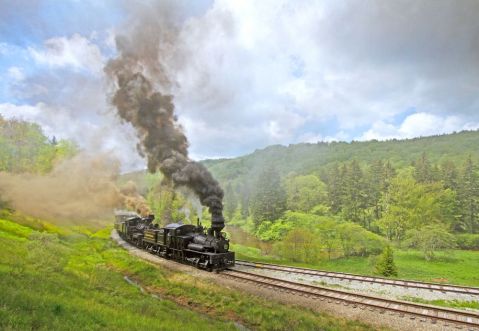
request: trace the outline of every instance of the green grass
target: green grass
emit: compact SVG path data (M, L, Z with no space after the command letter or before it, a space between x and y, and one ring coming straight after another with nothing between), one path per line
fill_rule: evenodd
M94 233L85 230L59 229L42 225L41 229L49 229L51 233L38 231L2 218L0 225L0 330L7 330L231 330L235 330L235 321L253 330L371 330L370 326L357 322L277 303L216 285L179 272L175 272L149 264L131 256L108 238L110 229L104 229ZM124 280L124 275L137 282L149 292L144 293ZM157 299L148 293L158 294Z
M479 287L479 251L470 251L456 250L437 254L435 259L431 261L426 261L423 257L421 252L410 250L394 250L394 256L399 274L397 278L433 282L438 282L440 281L460 285L475 286ZM232 249L236 251L236 258L241 259L263 262L292 265L302 267L367 275L373 275L373 267L367 257L353 257L336 259L329 261L325 260L312 264L291 262L262 255L259 249L247 247L239 245L232 245Z

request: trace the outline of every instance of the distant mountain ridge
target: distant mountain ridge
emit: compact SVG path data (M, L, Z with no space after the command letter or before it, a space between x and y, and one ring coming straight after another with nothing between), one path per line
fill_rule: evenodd
M368 163L377 159L388 160L396 167L403 167L409 165L420 157L422 153L426 153L428 158L434 165L447 160L453 160L460 165L470 154L475 161L479 161L479 130L408 139L380 141L375 140L362 142L355 141L349 142L325 142L292 144L288 146L274 145L256 151L250 154L230 159L218 159L201 161L221 183L240 180L249 179L260 170L267 166L274 165L282 176L292 172L303 174L319 171L320 169L337 162L346 162L354 159L362 163Z

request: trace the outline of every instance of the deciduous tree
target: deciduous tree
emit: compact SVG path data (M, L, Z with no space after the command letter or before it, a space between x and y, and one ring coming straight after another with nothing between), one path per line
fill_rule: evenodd
M447 228L442 225L438 224L430 224L432 225L427 225L418 229L413 229L409 231L407 235L408 239L406 242L409 247L420 249L423 253L425 259L429 261L434 258L434 253L439 250L454 248L456 245L455 237L447 231Z
M285 181L285 186L287 194L287 208L290 210L301 211L306 212L311 210L316 205L326 202L327 196L326 184L320 180L316 175L307 175L305 176L289 176Z

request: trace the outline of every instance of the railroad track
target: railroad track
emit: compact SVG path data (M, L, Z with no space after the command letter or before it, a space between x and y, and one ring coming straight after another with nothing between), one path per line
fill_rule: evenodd
M312 269L286 266L282 265L263 263L259 263L240 260L236 260L235 264L245 266L256 268L292 273L303 274L313 276L334 278L349 281L365 282L399 287L412 288L434 291L438 291L444 293L457 293L469 295L477 295L479 298L479 288L453 285L447 284L442 284L427 282L423 282L407 280L400 280L377 277L364 276L346 273L324 271Z
M458 328L465 327L469 330L479 330L479 314L471 312L414 303L377 297L324 287L304 284L237 270L229 269L220 273L228 277L240 281L251 283L256 285L281 291L324 301L333 302L340 304L350 305L354 308L375 310L380 313L389 312L393 312L402 317L407 315L411 318L418 318L422 321L429 321L435 324L442 321L445 325L453 325Z

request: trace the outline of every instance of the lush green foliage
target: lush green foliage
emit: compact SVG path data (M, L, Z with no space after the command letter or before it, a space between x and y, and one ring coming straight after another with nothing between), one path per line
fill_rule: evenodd
M268 221L261 223L256 231L256 235L261 239L267 241L276 241L274 252L281 258L289 259L293 261L315 262L323 258L334 258L346 256L376 254L380 252L384 245L384 239L377 235L352 222L345 222L330 216L321 216L309 213L286 211L282 218L273 222Z
M224 164L232 167L250 165L250 172L236 171L225 181L228 218L232 223L243 227L265 241L284 241L276 246L279 257L289 255L295 261L313 261L319 258L334 258L359 254L365 255L375 253L383 247L374 235L379 235L400 246L407 238L410 246L413 232L441 228L450 233L479 232L479 177L476 163L477 151L471 149L470 142L479 140L479 132L465 132L447 136L424 138L406 141L372 142L345 144L296 145L285 148L274 146L238 159L205 162L215 172ZM412 245L423 251L426 259L434 258L434 251L450 247L445 236L440 236L440 243L429 240L430 244L425 244L426 239L422 236L422 244ZM339 150L348 150L353 157L351 161L339 162L325 162L318 160L317 164L305 166L306 160L313 158L307 152L323 151L322 156L329 160L337 160ZM451 155L456 155L458 149L463 151L460 164L454 159L437 158L439 152L451 150L447 140L464 143ZM386 159L372 159L370 154L383 155L385 146L391 147L391 152ZM246 174L250 176L259 169L263 169L256 181L242 180ZM409 151L404 156L410 163L399 162L397 151ZM357 154L356 149L363 150L366 146L373 147L367 156ZM265 160L274 160L274 169L279 169L279 174L267 164ZM427 152L418 150L417 146L428 146ZM296 155L297 162L293 162L291 155ZM316 237L306 235L306 229ZM418 158L411 159L411 153ZM295 168L302 165L301 171ZM351 224L359 225L353 229ZM471 151L471 155L463 154Z
M434 257L434 253L439 250L444 250L454 248L456 247L456 241L454 236L450 233L441 225L433 224L435 225L427 225L422 227L418 229L413 229L408 232L408 237L407 244L411 247L419 249L423 252L426 260L430 260Z
M0 115L0 171L4 171L14 173L21 173L25 172L34 173L45 173L51 170L57 161L70 157L77 152L77 148L72 142L63 140L58 141L53 137L51 141L43 133L39 125L19 120L4 120Z
M405 238L406 231L413 229L418 229L432 223L440 223L448 225L452 224L453 220L452 210L454 206L454 192L450 189L444 189L441 183L436 182L429 184L418 183L406 174L399 177L395 177L391 182L389 188L383 196L381 201L383 208L382 216L377 223L382 231L389 240L395 240L399 242Z
M479 250L479 234L467 234L463 233L465 234L457 234L456 237L456 241L457 245L460 249L464 249Z
M327 188L324 182L321 181L318 177L313 175L297 176L290 174L285 180L284 186L285 185L287 196L287 208L290 210L295 210L304 212L308 212L318 205L327 203Z

